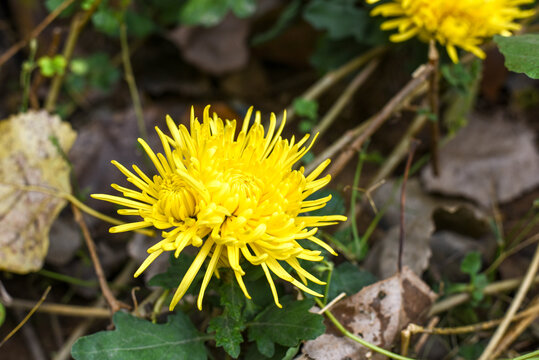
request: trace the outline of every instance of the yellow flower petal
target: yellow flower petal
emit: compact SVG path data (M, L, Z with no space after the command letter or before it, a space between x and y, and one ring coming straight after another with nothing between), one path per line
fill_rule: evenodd
M384 31L394 29L398 31L390 36L390 40L394 42L401 42L417 36L422 40L434 40L446 47L449 56L454 63L458 62L456 46L472 53L480 58L484 58L484 53L478 46L486 40L497 34L507 36L521 27L515 20L533 16L535 11L530 9L524 10L518 6L532 4L535 0L391 0L375 7L371 12L371 16L382 16L390 18L394 18L383 23L381 27ZM370 4L377 3L379 0L365 0Z
M321 295L307 288L307 282L323 283L303 268L297 260L322 261L321 252L303 248L297 240L306 239L335 254L331 247L315 237L319 227L346 220L343 215L315 216L302 216L300 214L324 207L332 196L311 200L304 200L330 182L330 175L318 178L331 161L326 160L306 177L304 169L294 170L295 163L310 150L317 136L307 145L309 135L304 136L296 143L294 137L289 141L282 138L286 115L278 125L276 116L272 114L266 132L261 120L261 113L249 108L238 135L236 120L221 120L209 107L204 108L202 122L196 118L192 108L189 131L184 125L177 126L168 115L166 121L170 136L156 128L163 151L155 153L143 139L138 140L155 167L154 174L147 175L133 164L134 173L115 161L113 163L137 189L132 189L117 185L112 186L124 196L94 194L94 198L111 202L126 207L117 212L122 215L139 215L143 220L111 228L111 232L128 231L150 226L163 230L163 240L148 248L149 255L136 272L137 277L163 252L172 252L177 258L187 246L200 247L198 253L179 285L170 304L171 311L186 292L205 260L210 257L199 292L197 306L201 309L204 295L213 275L219 276L219 267L229 267L234 273L235 279L246 297L251 298L243 280L245 272L241 264L246 261L263 269L276 304L280 307L277 291L271 273L310 294ZM282 267L281 261L286 261L305 284L300 282Z

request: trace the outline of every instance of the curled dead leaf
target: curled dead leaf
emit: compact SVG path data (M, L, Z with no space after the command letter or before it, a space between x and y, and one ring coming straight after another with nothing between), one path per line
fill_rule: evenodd
M62 198L38 191L29 191L28 187L38 187L47 189L53 192L71 192L69 176L69 166L59 148L65 153L70 149L77 135L68 123L64 122L57 116L53 116L44 111L36 112L30 111L9 118L0 122L0 229L0 269L18 273L24 273L39 270L47 253L49 242L49 230L58 213L67 202Z
M404 267L401 273L366 287L357 293L336 304L330 311L347 330L380 347L388 349L392 347L400 333L409 323L421 323L426 313L436 298L436 294L412 271L408 267ZM339 360L382 359L386 357L375 353L350 339L344 336L331 323L326 322L327 328L326 333L315 339L306 342L302 353L310 359Z
M240 19L230 14L228 14L221 23L213 27L180 27L170 33L169 38L181 51L186 61L207 72L216 75L221 75L225 73L240 69L247 64L249 53L247 44L247 40L249 29L249 21L246 19Z
M475 114L467 127L462 129L440 152L441 173L439 177L434 176L430 166L426 167L422 172L421 176L426 190L452 196L462 196L475 201L486 208L495 203L503 203L514 199L523 193L532 189L539 185L539 154L535 146L533 131L522 124L515 121L508 121L507 117L503 112L498 112L488 117Z

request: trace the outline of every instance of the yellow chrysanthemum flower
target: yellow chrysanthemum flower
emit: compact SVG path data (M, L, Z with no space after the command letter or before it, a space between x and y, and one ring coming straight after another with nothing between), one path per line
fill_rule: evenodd
M304 175L304 169L294 170L293 166L310 148L315 140L307 147L303 146L308 140L309 134L296 143L294 137L289 141L281 138L285 120L277 130L275 114L271 115L267 134L260 121L260 113L256 112L253 125L249 127L252 109L248 111L238 135L235 120L221 120L215 113L210 118L208 105L204 111L201 124L191 110L190 131L183 125L178 126L167 115L167 123L171 136L166 135L156 126L165 154L155 153L142 138L138 140L156 168L157 174L150 178L135 165L132 172L117 162L111 161L138 190L134 190L113 184L113 188L122 193L123 197L94 193L94 198L111 202L126 207L117 211L122 215L139 215L142 221L111 227L110 232L115 233L144 228L152 226L162 230L162 240L148 249L149 255L133 276L138 277L161 253L173 251L176 258L189 244L200 249L178 287L170 305L171 311L185 293L206 259L210 258L199 293L197 305L201 310L203 296L212 275L219 276L218 267L230 267L246 298L251 298L241 277L245 274L241 266L241 257L251 263L262 267L277 305L281 307L270 271L309 294L321 296L307 287L307 280L320 284L325 284L301 267L299 260L322 261L321 252L303 248L297 240L306 239L335 254L331 247L316 237L317 227L331 225L347 219L342 215L319 216L301 215L325 206L332 196L311 200L305 199L330 182L330 175L317 179L330 162L326 160L309 175ZM298 281L285 270L280 262L287 262L303 282Z
M457 46L474 54L482 60L486 55L479 47L485 40L497 34L505 36L510 36L512 32L520 29L520 25L514 20L534 15L534 10L522 10L518 6L533 3L534 0L392 0L374 8L371 12L372 16L381 15L387 17L397 17L383 23L381 29L386 30L397 29L397 33L390 36L390 40L394 42L401 42L416 36L425 41L434 40L446 47L449 56L454 63L458 63ZM371 4L376 3L381 0L365 0Z

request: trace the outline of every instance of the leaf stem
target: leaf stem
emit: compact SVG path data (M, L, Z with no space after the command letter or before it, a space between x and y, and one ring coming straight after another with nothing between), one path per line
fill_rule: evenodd
M394 353L370 343L363 339L353 334L346 329L335 317L328 309L324 313L328 318L337 328L343 335L360 344L376 352L386 356L393 359L400 360L413 360L413 359ZM315 298L315 300L319 306L323 307L322 303L319 299Z
M82 30L98 7L103 0L95 0L90 8L84 12L80 13L80 12L75 15L72 20L68 37L62 54L65 60L67 65L69 64L75 48L77 41ZM53 79L51 85L45 104L45 108L49 113L53 113L55 111L56 103L64 78L66 72L56 75Z
M125 21L125 14L120 27L120 36L122 60L124 69L125 79L129 89L130 94L133 104L138 127L139 133L142 138L148 139L140 98L130 60L130 54L127 36L127 27Z
M29 319L36 311L44 301L52 287L50 286L49 285L38 302L34 305L30 311L22 321L7 335L5 337L0 343L0 347L16 333Z

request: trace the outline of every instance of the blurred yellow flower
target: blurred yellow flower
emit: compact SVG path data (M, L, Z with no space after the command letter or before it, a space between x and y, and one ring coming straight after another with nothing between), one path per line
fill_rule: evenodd
M183 125L178 126L167 115L167 123L171 136L166 135L156 126L165 154L155 153L142 138L138 140L156 168L157 174L150 178L133 164L134 173L115 161L111 161L137 189L135 190L112 184L113 188L122 193L123 197L94 193L94 198L111 202L126 207L117 211L122 215L139 215L142 221L111 227L112 233L134 230L152 226L162 230L162 240L148 249L149 255L136 272L136 278L163 252L173 251L176 257L189 245L200 248L194 260L178 287L170 305L171 311L186 292L205 260L209 258L196 305L201 309L203 296L212 275L219 276L218 267L230 267L246 298L251 298L242 278L245 273L241 265L241 258L262 267L277 305L281 308L271 273L310 294L321 296L306 286L308 280L320 284L324 283L302 268L298 260L322 261L321 252L304 248L297 241L306 239L335 254L331 247L316 237L317 227L330 225L347 219L342 215L312 216L302 214L324 207L332 196L311 200L305 199L330 182L330 176L317 178L329 164L328 159L307 176L303 168L293 171L293 165L308 152L314 141L306 147L309 134L297 142L282 139L281 134L285 121L277 128L275 115L272 114L266 134L260 120L260 113L256 112L253 125L249 126L252 112L250 108L237 135L236 120L221 120L215 113L211 116L206 106L201 124L191 110L190 131ZM286 262L303 282L298 281L283 268L281 262Z
M497 34L505 36L510 36L512 32L520 29L520 25L515 20L533 15L535 10L521 10L519 5L530 4L535 0L391 0L373 8L371 12L372 16L396 17L384 22L381 27L384 30L397 29L397 33L390 36L390 40L394 42L401 42L416 36L425 41L434 40L446 47L449 56L454 63L458 63L457 46L474 54L478 57L483 59L486 55L479 47L485 40ZM381 0L365 0L371 4L376 3Z

